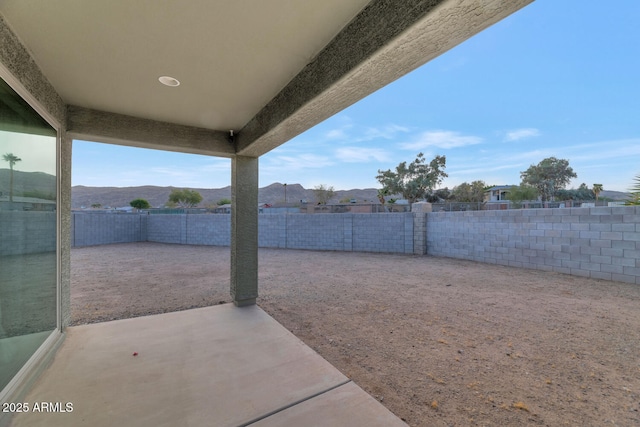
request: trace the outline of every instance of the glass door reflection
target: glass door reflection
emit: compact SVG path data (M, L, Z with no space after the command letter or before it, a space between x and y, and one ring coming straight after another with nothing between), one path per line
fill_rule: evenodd
M57 326L57 172L57 132L8 85L0 78L0 391L5 387Z

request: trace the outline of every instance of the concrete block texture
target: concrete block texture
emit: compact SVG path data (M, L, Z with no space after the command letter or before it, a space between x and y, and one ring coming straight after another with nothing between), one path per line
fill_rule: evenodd
M400 213L378 214L345 213L341 214L292 214L258 215L257 239L259 247L286 248L295 249L424 254L426 249L425 231L426 226L424 213ZM176 244L231 246L231 217L227 214L205 215L180 215L154 214L126 215L98 213L90 214L74 213L73 247L93 245L145 241Z
M553 209L498 211L457 212L360 214L356 213L332 214L293 214L257 215L258 226L257 235L259 247L321 250L399 253L420 255L425 254L473 260L480 262L555 271L601 279L611 276L609 280L635 281L635 273L640 266L640 244L636 224L625 221L640 219L640 207L614 207L603 210L593 210L599 214L589 218L590 209L564 209L562 216ZM74 233L74 245L115 243L119 241L148 241L181 244L229 246L231 242L231 215L144 215L140 220L140 215L86 214L77 213L73 215ZM538 226L547 223L527 222L528 218L569 219L575 221L550 222L567 228L559 229ZM624 222L620 224L606 222L610 218L621 218Z
M71 228L71 232L72 246L77 247L107 244L138 242L147 240L147 215L104 213L74 213L72 217Z
M11 224L11 227L0 227L0 256L29 254L34 253L52 252L56 251L56 212L22 211L0 211L0 223L5 224Z
M640 281L640 269L635 265L640 252L636 248L640 240L640 232L636 231L640 220L640 207L621 207L511 210L505 218L490 211L427 213L426 230L427 253L431 255L477 260L480 253L483 261L514 265L519 262L523 267L546 270L551 266L557 271L585 277L630 282ZM535 224L535 228L526 228L527 224Z

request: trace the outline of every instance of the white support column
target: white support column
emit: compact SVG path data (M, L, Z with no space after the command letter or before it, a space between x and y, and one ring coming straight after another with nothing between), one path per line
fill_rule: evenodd
M232 218L231 227L231 274L230 291L233 302L237 306L255 305L258 294L258 158L241 156L235 156L232 160L232 174L231 183L232 201L231 214Z

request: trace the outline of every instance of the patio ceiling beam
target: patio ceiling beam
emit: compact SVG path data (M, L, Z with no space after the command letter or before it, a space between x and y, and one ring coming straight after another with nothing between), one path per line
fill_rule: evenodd
M257 157L275 148L308 129L441 54L528 4L534 0L407 0L400 2L392 2L385 0L373 0L330 43L239 132L236 141L236 150L239 155Z
M25 90L20 91L21 96L26 99L39 114L51 118L61 124L65 122L65 103L41 71L29 52L22 44L17 36L10 29L2 15L0 15L0 69L0 76L13 87L20 86Z
M226 132L181 125L95 110L74 106L67 106L67 134L76 139L153 149L185 153L208 155L220 157L234 157L235 151Z

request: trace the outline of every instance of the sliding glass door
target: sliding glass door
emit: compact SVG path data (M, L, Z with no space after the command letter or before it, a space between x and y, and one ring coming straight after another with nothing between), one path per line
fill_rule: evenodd
M36 351L57 327L58 311L57 282L58 273L57 246L57 132L26 102L4 81L0 78L0 391L4 389Z

